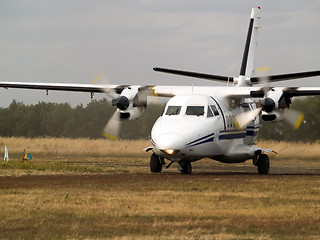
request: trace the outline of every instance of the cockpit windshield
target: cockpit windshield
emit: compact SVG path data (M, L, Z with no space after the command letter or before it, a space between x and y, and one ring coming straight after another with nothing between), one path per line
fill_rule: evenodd
M168 106L166 113L166 115L170 115L168 116L175 115L179 115L181 110L181 106Z
M200 116L204 115L204 106L187 106L186 113L186 115L191 115Z

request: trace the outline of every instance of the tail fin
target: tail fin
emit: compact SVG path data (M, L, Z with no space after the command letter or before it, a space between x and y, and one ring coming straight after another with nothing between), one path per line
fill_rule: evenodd
M243 57L240 72L240 76L245 76L249 77L253 75L255 68L255 56L258 43L258 30L260 27L260 7L256 7L258 8L252 8L251 18L249 23L249 27L246 42Z

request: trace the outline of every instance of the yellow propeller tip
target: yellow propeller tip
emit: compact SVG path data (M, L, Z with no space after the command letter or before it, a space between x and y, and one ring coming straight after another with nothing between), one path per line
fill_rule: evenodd
M256 72L266 72L270 71L270 67L266 66L264 67L260 67L256 69Z
M98 73L96 77L93 79L91 83L94 84L103 76L103 73L101 72L99 73Z
M304 118L304 114L301 113L295 125L294 124L294 129L297 130L300 126L301 125Z
M243 129L235 117L233 120L238 131L239 130L243 130Z
M103 136L111 140L119 140L119 137L117 136L112 135L105 132L103 132Z

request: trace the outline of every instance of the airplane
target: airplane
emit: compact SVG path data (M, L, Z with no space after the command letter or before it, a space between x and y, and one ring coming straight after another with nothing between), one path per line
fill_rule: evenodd
M16 82L0 82L0 87L8 88L36 89L49 91L53 90L62 91L89 92L92 98L95 93L104 93L117 109L104 129L104 136L113 139L118 139L120 128L122 121L136 119L143 113L147 106L148 97L156 96L169 98L163 113L154 124L151 133L151 146L143 149L147 152L151 151L150 164L150 172L161 173L163 166L167 164L166 168L170 167L172 163L178 162L180 173L188 174L192 172L192 162L207 158L224 163L241 163L251 159L259 174L268 174L270 167L268 153L274 152L273 150L259 147L254 143L259 131L260 122L259 115L264 122L277 122L286 120L292 124L295 129L300 126L304 115L289 108L293 97L320 95L320 87L271 87L270 83L280 81L302 78L320 76L320 70L276 75L257 76L255 70L255 57L258 41L258 31L260 27L261 9L257 7L252 9L239 76L233 77L155 67L153 71L202 79L226 82L226 86L175 86L84 84ZM170 161L168 165L165 160ZM259 84L263 86L253 86Z

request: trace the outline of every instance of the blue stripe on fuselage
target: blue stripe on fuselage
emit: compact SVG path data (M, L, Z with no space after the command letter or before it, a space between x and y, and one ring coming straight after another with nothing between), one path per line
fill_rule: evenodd
M206 142L210 142L208 141L207 140L213 141L214 138L213 138L212 136L215 134L213 133L208 135L195 140L187 144L186 143L186 147L189 147L201 144ZM211 137L211 138L204 141L200 142L200 141L205 139L208 138Z
M244 138L246 136L246 132L242 132L244 131L240 132L233 132L225 134L220 134L223 132L220 132L219 140L233 139Z
M248 126L246 131L231 131L233 130L225 131L220 131L219 141L220 140L224 140L229 139L227 140L234 139L245 138L247 136L257 136L259 128L260 127Z
M206 143L211 142L215 141L214 140L214 137L210 137L212 138L209 138L201 142L196 143L192 145L187 146L187 147L191 147Z

